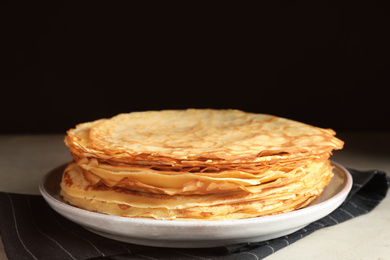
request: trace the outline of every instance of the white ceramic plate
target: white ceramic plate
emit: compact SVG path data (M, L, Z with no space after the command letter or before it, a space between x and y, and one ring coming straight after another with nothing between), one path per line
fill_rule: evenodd
M314 203L302 209L287 213L277 215L237 220L207 221L184 221L162 220L120 217L87 211L70 205L64 202L59 195L61 176L65 166L61 166L48 173L42 180L40 184L40 191L44 198L53 209L70 220L99 235L121 241L137 244L164 247L186 247L190 248L211 247L247 242L262 241L288 235L325 216L340 206L347 196L352 186L352 178L349 172L342 166L332 161L334 176L320 198Z

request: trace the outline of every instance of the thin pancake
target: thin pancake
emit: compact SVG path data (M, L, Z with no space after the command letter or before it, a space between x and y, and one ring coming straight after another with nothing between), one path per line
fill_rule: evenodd
M297 171L296 179L284 178L264 185L252 186L254 190L202 195L177 195L173 196L134 191L117 187L108 187L104 185L93 185L85 179L79 167L74 162L69 164L64 173L61 185L61 194L65 200L72 204L85 209L114 215L132 217L149 217L159 219L179 219L186 218L203 220L220 219L230 219L234 216L226 216L227 212L237 217L241 215L247 217L253 217L295 210L309 203L318 197L329 182L332 174L329 163L313 165L311 169Z
M107 187L119 187L132 190L171 195L180 194L208 194L244 190L248 187L268 183L283 178L292 180L298 168L295 164L287 166L277 165L275 167L263 169L264 171L252 174L235 170L225 171L214 173L195 173L188 172L186 173L174 171L157 171L152 169L139 167L114 166L100 163L95 159L90 159L84 158L77 162L86 179L93 185L104 183ZM299 169L306 170L313 168L312 165L316 165L324 164L324 161L306 161L306 165L299 165Z
M110 119L104 119L89 123L79 125L74 129L68 131L67 143L70 148L85 156L97 156L101 158L112 158L124 161L153 161L164 162L164 160L199 161L207 164L220 163L224 161L231 163L238 162L253 162L266 161L268 156L277 155L284 157L295 157L300 154L314 154L329 153L334 149L341 149L343 142L336 138L332 130L319 128L283 118L261 114L246 113L241 111L234 110L188 109L190 110L174 110L139 112L118 115Z

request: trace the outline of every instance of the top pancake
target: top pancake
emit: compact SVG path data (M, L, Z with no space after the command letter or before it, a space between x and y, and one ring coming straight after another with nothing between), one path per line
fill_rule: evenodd
M260 162L265 161L272 157L280 157L292 159L296 157L313 156L326 153L330 154L332 150L342 148L343 142L335 137L335 132L330 129L324 129L287 119L264 114L249 113L237 110L190 109L186 110L171 110L136 112L125 114L120 114L110 119L103 119L92 122L77 125L75 129L70 129L66 138L66 142L73 154L83 157L93 157L123 161L157 161L162 162L171 160L203 162L209 164L227 162L231 163Z

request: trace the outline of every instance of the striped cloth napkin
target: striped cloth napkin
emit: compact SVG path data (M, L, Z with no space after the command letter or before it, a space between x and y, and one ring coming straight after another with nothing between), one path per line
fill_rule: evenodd
M374 170L365 172L349 169L353 177L353 187L346 201L337 209L325 217L287 236L262 242L246 243L221 247L202 249L161 248L138 245L120 242L99 236L66 219L51 209L41 196L16 194L0 192L0 233L7 256L10 260L31 259L46 259L50 260L57 259L150 259L219 259L223 260L248 259L262 259L280 249L289 245L321 228L338 224L371 211L384 199L389 187L389 180L385 172Z

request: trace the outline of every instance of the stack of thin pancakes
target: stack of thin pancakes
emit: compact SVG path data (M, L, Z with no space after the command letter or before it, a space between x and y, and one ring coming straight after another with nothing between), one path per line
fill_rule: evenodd
M329 157L333 150L343 148L343 142L336 138L333 130L320 128L275 116L251 113L235 110L190 109L137 112L118 115L110 119L104 119L77 125L75 129L69 129L65 141L74 159L64 171L61 184L61 194L65 200L72 205L92 211L113 215L137 218L150 218L164 220L218 220L247 218L284 213L304 207L317 199L331 179L332 173Z

